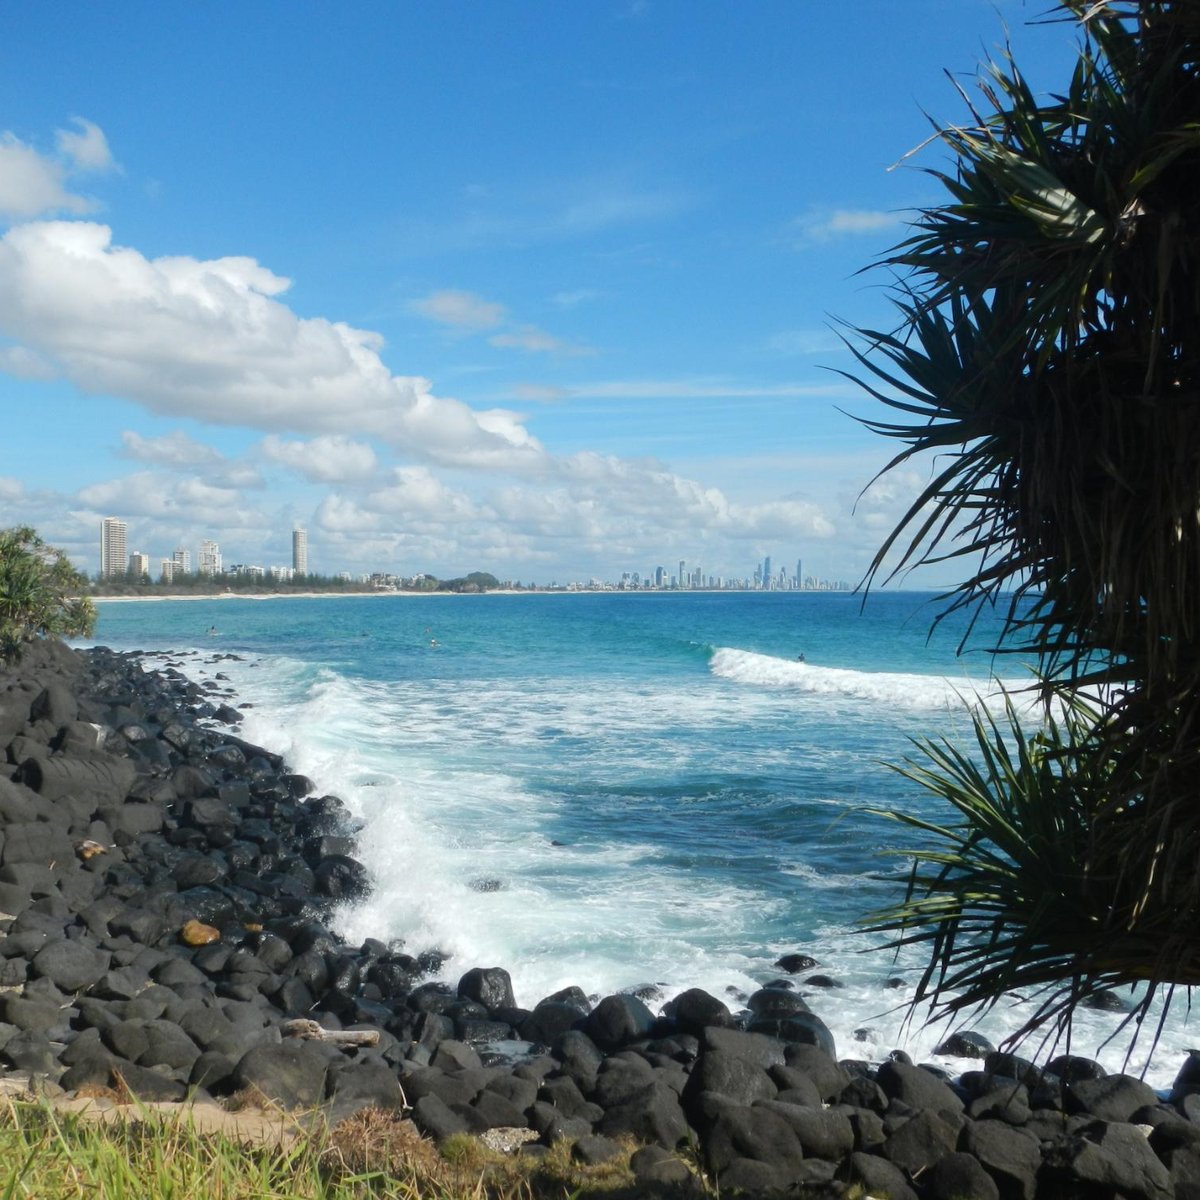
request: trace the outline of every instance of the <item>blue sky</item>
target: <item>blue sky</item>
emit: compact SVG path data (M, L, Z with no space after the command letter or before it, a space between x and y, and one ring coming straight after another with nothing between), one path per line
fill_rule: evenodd
M889 169L930 134L929 118L960 120L964 109L946 70L966 81L1007 36L1036 88L1062 86L1072 61L1074 30L1040 23L1042 0L852 0L848 2L514 2L9 5L0 17L0 525L29 522L91 572L98 568L100 518L125 517L131 546L158 558L213 537L229 562L287 563L293 523L308 527L312 569L455 575L477 569L528 582L612 577L686 560L710 573L744 577L765 554L830 577L858 579L876 546L923 480L919 469L899 472L859 496L890 451L845 414L877 415L874 404L834 372L850 365L831 324L890 325L884 274L857 274L903 235L905 213L941 197L923 168L943 165L936 147Z

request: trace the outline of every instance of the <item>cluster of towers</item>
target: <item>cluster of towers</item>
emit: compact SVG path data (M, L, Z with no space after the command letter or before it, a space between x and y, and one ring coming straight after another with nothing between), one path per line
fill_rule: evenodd
M130 575L138 579L151 578L151 556L136 550L128 552L127 545L128 529L126 521L116 517L105 517L102 522L101 533L100 576L105 579ZM235 563L226 570L218 542L205 539L200 546L196 568L197 574L214 577L224 574L287 574L291 576L308 574L308 554L307 531L297 526L292 533L292 568L264 568ZM181 546L174 549L170 557L159 559L159 578L166 582L172 581L176 575L191 575L193 568L191 550Z

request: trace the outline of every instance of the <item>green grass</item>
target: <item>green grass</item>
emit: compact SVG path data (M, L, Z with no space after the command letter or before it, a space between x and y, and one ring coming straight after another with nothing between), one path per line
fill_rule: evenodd
M55 1110L49 1103L9 1101L0 1106L0 1200L271 1200L560 1200L585 1194L636 1195L627 1153L608 1165L585 1168L571 1160L569 1145L559 1144L540 1160L494 1153L473 1138L450 1139L442 1152L394 1114L368 1110L329 1130L268 1144L244 1145L233 1136L198 1132L185 1107L166 1119L133 1106L115 1120L101 1121Z

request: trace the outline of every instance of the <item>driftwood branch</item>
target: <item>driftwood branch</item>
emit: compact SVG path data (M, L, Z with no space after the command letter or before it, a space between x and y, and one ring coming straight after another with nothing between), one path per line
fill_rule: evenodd
M319 1040L342 1046L376 1046L380 1039L379 1030L327 1030L320 1026L318 1022L308 1019L293 1019L283 1023L282 1030L285 1036L309 1040Z

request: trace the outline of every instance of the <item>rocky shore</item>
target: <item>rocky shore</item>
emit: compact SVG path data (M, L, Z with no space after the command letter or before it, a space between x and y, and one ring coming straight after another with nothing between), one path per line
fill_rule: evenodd
M33 1078L46 1089L164 1100L249 1093L294 1108L322 1107L333 1121L367 1106L406 1111L430 1137L504 1130L502 1140L533 1156L566 1137L581 1161L603 1161L628 1137L640 1144L631 1165L646 1192L693 1187L689 1161L700 1163L724 1192L962 1200L1034 1200L1038 1198L1200 1200L1200 1051L1190 1057L1166 1101L1141 1081L1074 1056L1036 1065L965 1038L961 1049L980 1054L979 1069L953 1079L897 1056L881 1065L839 1058L828 1029L799 994L813 964L800 953L780 961L781 976L734 1014L720 999L694 989L655 1014L636 994L593 998L573 987L520 1009L504 969L464 964L455 987L429 977L447 973L437 953L373 940L350 946L330 927L333 907L370 887L344 807L269 752L236 736L240 713L218 681L198 685L168 663L146 671L146 656L39 642L16 665L0 666L0 1070ZM292 1034L359 1032L344 1042Z

